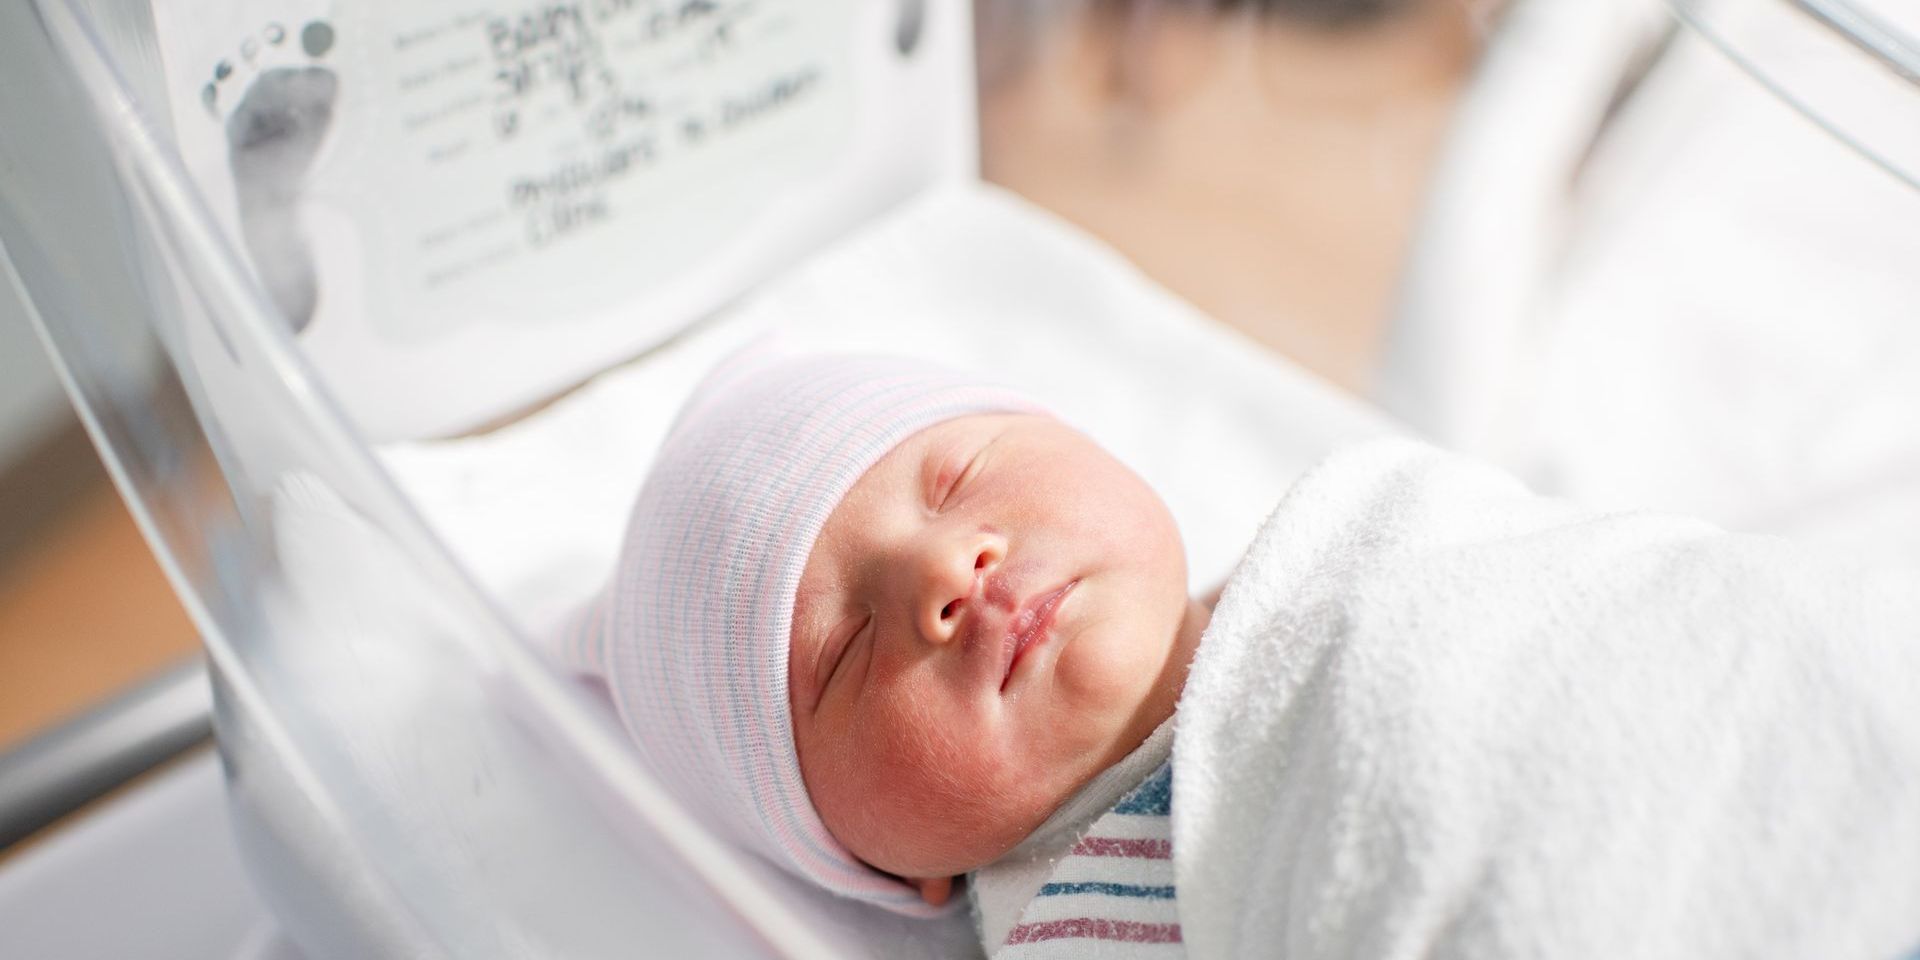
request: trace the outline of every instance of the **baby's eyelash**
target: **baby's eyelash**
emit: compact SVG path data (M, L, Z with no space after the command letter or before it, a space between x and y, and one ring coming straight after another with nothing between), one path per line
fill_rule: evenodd
M927 497L928 506L936 510L942 507L951 494L965 468L963 463L958 470L953 469L957 459L950 454L943 454L932 472Z
M979 460L977 452L962 468L952 481L947 484L936 506L942 509L946 507L948 503L972 475Z
M848 654L861 635L871 625L872 617L870 612L864 619L846 638L840 645L826 679L821 687L822 695L830 687L849 658Z
M928 506L936 512L945 510L955 495L982 472L990 457L991 452L1004 433L996 433L982 441L976 441L971 447L971 452L966 452L967 448L950 449L940 457L938 468L929 472L932 479L928 493Z
M937 497L934 505L936 510L944 510L955 495L981 471L986 455L992 444L988 443L977 448L957 473L953 474L952 480L947 482Z

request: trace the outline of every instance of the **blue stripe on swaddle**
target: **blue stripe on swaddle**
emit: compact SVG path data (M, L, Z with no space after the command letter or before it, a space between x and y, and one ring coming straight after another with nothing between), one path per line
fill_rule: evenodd
M1171 808L1171 764L1162 767L1160 771L1115 806L1113 812L1119 814L1169 817Z
M1163 764L1094 823L1066 856L1055 864L1048 882L1041 887L995 955L996 960L1063 960L1088 957L1175 960L1185 955L1176 887L1172 882L1170 819L1172 788L1170 762Z
M1084 882L1057 882L1044 884L1037 895L1042 897L1094 893L1110 896L1152 899L1173 899L1175 895L1175 886L1146 886L1122 883L1088 881Z

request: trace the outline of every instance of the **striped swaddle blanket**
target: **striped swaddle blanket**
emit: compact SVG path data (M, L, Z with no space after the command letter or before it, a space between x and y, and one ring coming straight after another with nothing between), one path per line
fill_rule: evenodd
M1172 768L1169 761L1123 798L1075 842L1022 913L996 958L1063 958L1184 957L1175 886L1170 827Z

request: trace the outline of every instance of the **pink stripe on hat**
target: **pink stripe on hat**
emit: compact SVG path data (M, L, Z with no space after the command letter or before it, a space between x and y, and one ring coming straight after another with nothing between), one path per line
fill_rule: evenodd
M1021 395L918 361L871 355L735 361L711 373L684 407L635 503L616 573L597 601L572 621L556 650L572 669L602 678L640 753L687 805L735 842L830 890L910 915L936 914L906 882L860 862L826 830L806 792L794 744L788 694L788 658L794 601L806 560L831 511L865 471L910 435L955 417L992 412L1041 412Z

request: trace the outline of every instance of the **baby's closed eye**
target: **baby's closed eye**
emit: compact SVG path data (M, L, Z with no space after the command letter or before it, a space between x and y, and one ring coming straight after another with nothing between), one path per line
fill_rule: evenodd
M954 504L970 482L977 478L989 460L989 453L998 434L992 437L980 438L974 442L953 446L937 454L934 462L938 465L929 474L933 477L928 498L929 506L937 512L944 511Z
M828 665L823 678L817 685L816 706L844 671L848 663L853 659L855 646L865 634L869 632L873 621L872 613L868 611L846 621L833 632L822 647L823 655L821 662ZM822 675L816 669L816 675Z

